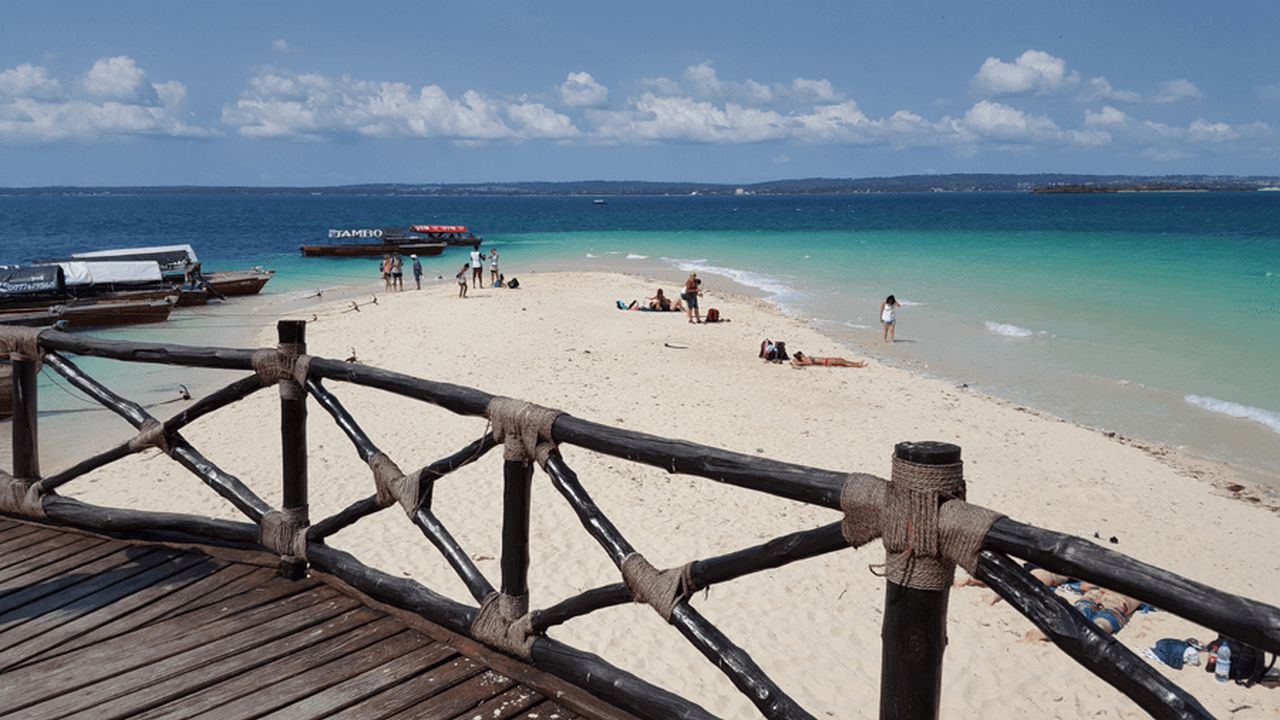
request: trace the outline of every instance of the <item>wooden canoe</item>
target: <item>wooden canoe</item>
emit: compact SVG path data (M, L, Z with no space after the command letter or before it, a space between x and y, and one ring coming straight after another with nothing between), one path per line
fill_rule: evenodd
M7 361L0 364L0 417L6 417L12 414L12 367Z
M247 270L212 272L202 273L202 277L215 295L230 296L237 296L258 294L274 274L274 270L253 269Z
M0 324L36 327L57 325L67 328L100 327L150 323L166 321L178 299L176 293L159 300L107 300L85 301L50 306L41 311L0 313Z

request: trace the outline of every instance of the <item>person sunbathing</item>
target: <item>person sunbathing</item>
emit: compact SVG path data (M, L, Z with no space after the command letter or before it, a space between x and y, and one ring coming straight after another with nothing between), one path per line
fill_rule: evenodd
M1065 586L1081 594L1072 606L1097 628L1106 634L1114 635L1126 626L1136 612L1150 612L1154 608L1139 600L1094 584L1051 572L1042 568L1026 566L1031 575L1049 588ZM1048 641L1047 636L1037 629L1032 629L1024 637L1029 640ZM984 587L986 585L975 578L969 578L960 585ZM997 595L991 601L992 605L1002 599Z
M797 367L806 366L843 367L862 368L866 367L867 363L862 361L854 361L838 357L815 357L809 356L800 351L796 351L791 358L792 365Z

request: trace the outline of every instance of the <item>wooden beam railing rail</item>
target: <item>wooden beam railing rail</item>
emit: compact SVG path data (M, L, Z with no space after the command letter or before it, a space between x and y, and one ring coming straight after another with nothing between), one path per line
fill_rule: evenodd
M300 578L309 564L384 602L415 612L453 631L527 660L628 711L651 718L711 718L703 708L545 635L548 629L594 611L632 601L648 603L733 682L767 718L812 718L743 651L690 605L692 593L718 583L882 538L888 561L880 717L935 718L938 713L948 587L956 562L994 589L1071 657L1158 718L1210 718L1200 703L1110 636L1101 632L1022 568L1011 556L1122 592L1269 652L1280 652L1280 608L1224 592L1071 536L1027 525L966 503L958 447L941 443L901 443L895 450L893 480L791 464L606 426L469 388L305 354L305 325L282 320L278 349L250 350L112 341L55 331L0 328L0 350L13 356L13 477L0 473L0 511L106 532L246 547L264 546L282 556L281 573ZM663 571L650 566L595 503L556 447L571 446L843 512L845 520ZM622 574L624 582L593 588L540 609L528 609L530 482L538 465ZM189 515L98 507L56 495L57 488L97 468L153 446L167 453L246 515L253 524ZM406 475L385 455L325 384L326 380L375 388L490 421L480 438L458 451ZM283 509L274 510L237 478L218 468L181 437L184 426L272 384L281 386ZM136 437L45 478L39 474L35 377L42 362L139 431ZM396 503L452 568L480 607L464 605L409 580L387 575L324 543L327 537ZM434 484L499 445L504 443L501 582L496 590L432 510ZM81 371L65 354L254 372L199 400L163 423ZM345 433L373 475L376 493L310 525L307 506L306 399L315 400Z

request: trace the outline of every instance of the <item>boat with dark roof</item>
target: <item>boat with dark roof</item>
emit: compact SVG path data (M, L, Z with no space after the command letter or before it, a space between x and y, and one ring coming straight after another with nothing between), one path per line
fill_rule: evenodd
M442 254L447 246L446 242L430 239L415 233L406 234L399 229L379 229L354 228L350 229L329 229L328 242L299 246L302 254L309 257L371 257L391 254L433 256Z

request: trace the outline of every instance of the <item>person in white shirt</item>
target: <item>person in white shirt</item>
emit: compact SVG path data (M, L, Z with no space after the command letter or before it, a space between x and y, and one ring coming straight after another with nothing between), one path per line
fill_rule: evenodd
M483 285L483 273L484 257L480 249L479 244L475 244L470 254L470 264L472 271L472 287L475 288Z
M880 307L880 317L884 330L884 340L887 342L896 342L895 338L896 320L896 310L900 305L894 295L889 295Z

